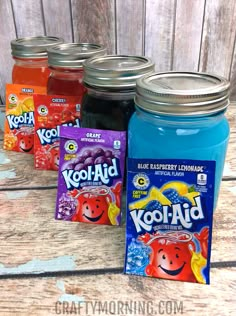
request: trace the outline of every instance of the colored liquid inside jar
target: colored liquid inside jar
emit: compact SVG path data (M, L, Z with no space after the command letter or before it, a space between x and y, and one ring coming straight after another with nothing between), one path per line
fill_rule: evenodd
M105 48L101 46L96 44L84 43L68 43L55 46L48 50L48 62L51 73L48 81L47 88L47 93L51 95L55 94L60 95L65 95L78 96L78 103L80 103L84 94L87 91L83 84L83 76L84 72L83 68L83 64L86 59L96 56L103 56L105 53Z
M119 92L115 93L107 93L95 91L89 88L83 99L83 103L82 110L83 108L82 121L82 127L97 128L97 129L122 131L127 130L129 120L134 111L134 93L127 93L126 97L123 92L121 95Z
M217 115L203 119L201 118L187 119L183 119L167 117L160 117L150 114L138 109L132 117L130 121L128 137L129 141L128 154L130 158L147 158L170 159L208 160L216 161L215 184L215 206L222 177L223 170L226 152L229 136L229 125L227 120L223 114Z
M80 96L82 97L86 91L86 89L83 84L82 82L83 76L83 71L82 69L74 70L68 70L64 68L59 68L51 67L51 74L48 81L47 86L47 91L49 95L57 94L58 95L63 95Z
M46 86L50 72L48 65L47 49L61 43L63 43L63 39L55 37L45 36L39 36L37 37L29 37L21 38L11 41L11 45L13 58L15 62L12 72L12 80L13 84L25 84L39 86Z
M129 120L134 111L134 100L136 80L145 74L151 73L154 68L153 62L147 58L142 56L108 55L109 56L97 57L87 60L84 64L84 82L88 90L83 99L82 104L82 127L94 128L110 130L125 131L127 130Z
M223 170L229 136L229 125L224 113L228 104L228 99L229 83L224 78L207 76L204 73L201 79L199 75L178 73L169 73L161 75L155 74L151 77L141 79L137 84L137 92L135 100L137 107L129 123L128 140L128 157L133 158L175 159L198 160L207 160L216 162L215 178L215 188L214 207L216 207ZM180 85L182 75L183 86ZM173 76L166 79L165 76Z
M12 77L12 83L15 84L25 84L39 86L46 86L50 72L50 71L47 64L47 58L43 59L31 59L15 58L15 65L13 66Z

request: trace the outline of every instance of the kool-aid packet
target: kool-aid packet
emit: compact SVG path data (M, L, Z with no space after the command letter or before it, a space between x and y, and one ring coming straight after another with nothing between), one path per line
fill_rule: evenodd
M45 94L47 88L28 85L10 84L6 84L6 115L4 133L4 143L3 148L6 150L14 151L32 154L34 153L34 107L33 94L38 93Z
M128 159L127 198L126 254L125 265L125 273L168 279L209 284L210 255L211 249L212 222L214 198L214 189L215 161L137 159Z
M58 179L58 188L55 218L61 220L84 222L94 224L119 225L121 221L121 206L122 184L124 172L124 164L126 144L126 133L124 132L83 128L78 129L62 126L60 129L60 163Z
M80 127L80 104L77 103L78 99L77 97L70 96L44 95L34 95L35 111L35 137L34 135L35 149L34 163L36 169L54 170L58 170L59 166L59 148L60 126L69 126Z

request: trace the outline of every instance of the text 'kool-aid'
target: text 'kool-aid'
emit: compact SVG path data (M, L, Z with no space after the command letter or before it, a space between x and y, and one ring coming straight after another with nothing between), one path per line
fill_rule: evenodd
M54 95L34 95L35 111L35 136L34 134L35 150L34 163L36 169L53 170L58 170L59 166L59 148L60 126L67 126L80 127L80 104L77 103L78 97L68 96L63 97Z
M115 225L119 225L121 220L121 203L122 187L124 172L124 164L126 144L126 132L111 131L83 128L78 129L62 126L60 129L60 163L58 181L58 189L55 218L61 220L76 221L96 224Z
M127 209L126 248L125 273L175 280L203 283L209 283L210 256L211 248L212 221L214 197L215 161L175 160L137 159L128 159Z

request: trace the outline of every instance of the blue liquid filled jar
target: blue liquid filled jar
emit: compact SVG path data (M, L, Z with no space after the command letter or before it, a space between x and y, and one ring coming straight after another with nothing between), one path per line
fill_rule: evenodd
M139 158L205 160L216 161L214 209L216 206L220 184L222 177L225 158L229 136L229 124L224 114L229 103L229 82L225 79L218 76L202 73L167 72L148 75L141 78L137 81L135 101L136 111L130 119L128 133L128 154L129 158Z

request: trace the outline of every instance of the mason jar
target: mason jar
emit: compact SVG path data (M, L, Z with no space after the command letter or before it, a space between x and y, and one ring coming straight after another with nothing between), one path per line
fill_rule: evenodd
M229 136L229 125L225 116L225 112L229 103L229 82L224 78L214 75L203 73L173 72L165 72L144 76L137 81L136 95L135 100L136 110L131 119L129 124L128 139L128 158L182 159L215 161L216 165L215 176L215 194L214 205L216 206L223 170Z
M47 92L51 95L55 94L60 95L65 95L78 96L82 97L86 90L82 82L84 73L83 68L83 62L87 59L96 56L102 56L106 54L106 49L102 46L97 44L87 43L65 43L67 44L62 44L49 49L48 52L48 62L51 73L47 85Z
M154 71L154 64L149 58L140 56L116 55L110 55L102 57L95 57L84 62L84 83L87 89L82 102L82 127L110 130L118 130L120 131L127 130L129 120L134 111L134 100L136 80L142 76L150 73Z
M35 37L29 37L21 38L11 41L12 56L15 62L12 72L12 84L25 84L39 86L46 86L50 72L48 68L48 64L47 49L53 46L64 42L65 41L61 38L49 36L39 36Z

